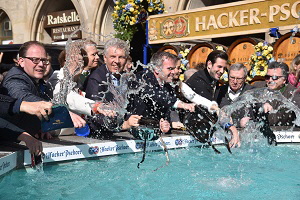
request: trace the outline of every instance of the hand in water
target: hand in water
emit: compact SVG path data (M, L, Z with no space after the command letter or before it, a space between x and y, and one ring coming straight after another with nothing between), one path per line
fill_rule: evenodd
M240 141L239 134L235 126L232 126L228 129L231 131L232 135L232 137L229 143L229 147L232 148L240 147L241 145Z
M25 142L27 147L28 147L31 154L40 155L43 150L42 143L38 140L33 137L28 133L26 132L24 132L20 135L19 135L17 139L21 141L24 141Z
M41 101L35 102L28 102L24 101L21 103L20 110L21 112L25 112L32 115L36 115L41 121L42 119L43 118L47 120L48 120L48 115L50 115L52 111L52 106L54 105L50 102Z
M165 121L162 117L160 120L160 129L162 132L163 133L167 133L170 129L170 124L166 119Z
M81 128L85 126L86 125L86 121L83 119L78 115L72 112L69 112L73 123L74 124L74 128Z

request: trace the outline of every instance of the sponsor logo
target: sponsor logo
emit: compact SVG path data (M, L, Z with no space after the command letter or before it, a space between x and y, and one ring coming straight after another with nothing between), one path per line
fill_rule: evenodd
M62 121L58 119L59 120L54 120L56 121L52 123L54 124L63 124L65 122L62 122Z
M282 134L277 134L277 140L284 139L291 139L291 140L295 139L295 136L294 135Z
M182 145L183 144L183 140L180 138L181 139L176 139L175 141L175 145L178 146Z
M0 166L0 170L3 170L1 171L6 170L4 169L10 166L10 162L7 161L3 162Z
M90 147L88 151L90 155L97 154L98 154L99 150L99 147L97 146L93 147Z
M64 158L77 155L82 155L82 151L80 150L73 150L75 149L71 150L60 151L52 152L47 152L45 155L45 159L57 158L62 157L66 157Z

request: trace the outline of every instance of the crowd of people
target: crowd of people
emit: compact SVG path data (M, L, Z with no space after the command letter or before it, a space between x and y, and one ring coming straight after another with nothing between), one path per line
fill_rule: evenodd
M65 49L58 58L62 68L53 72L51 65L51 59L42 43L35 41L26 42L20 47L16 65L6 72L1 84L0 116L1 140L6 141L25 141L31 153L38 154L42 152L41 142L36 138L49 139L57 135L74 134L74 128L89 126L91 132L89 136L100 139L111 139L114 132L137 130L142 120L148 119L156 122L161 134L170 132L171 129L188 129L200 142L209 142L215 124L232 134L229 144L230 148L239 147L241 143L238 128L245 128L250 120L255 121L263 120L269 126L292 126L296 117L295 111L283 106L285 102L275 99L244 106L248 109L236 110L231 113L226 113L226 107L239 101L241 96L260 87L266 88L269 92L280 93L286 100L299 107L300 99L298 90L300 73L300 55L296 56L292 63L290 68L284 63L277 61L269 63L267 74L263 82L251 85L247 84L246 80L248 72L246 67L240 63L229 66L228 61L228 56L224 51L214 50L208 56L201 70L189 69L184 72L184 81L179 80L179 76L182 72L180 66L181 62L178 57L167 52L158 52L153 54L147 67L143 70L137 73L133 64L128 43L116 38L112 38L105 43L103 57L104 63L100 65L100 58L95 41L85 39L68 42ZM52 105L63 104L68 108L74 127L43 133L41 131L41 120L47 120L52 111ZM228 71L228 83L223 85L218 82L225 71Z

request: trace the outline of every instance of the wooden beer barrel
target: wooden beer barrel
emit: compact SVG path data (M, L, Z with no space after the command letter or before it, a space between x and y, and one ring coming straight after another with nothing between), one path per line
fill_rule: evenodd
M253 47L259 43L259 42L263 42L263 40L258 38L254 38L248 37L250 38L242 38L237 40L233 43L229 47L227 52L229 57L230 63L231 65L237 63L241 63L245 65L247 67L248 71L251 69L250 63L250 59L251 55L255 53L255 48Z
M223 45L210 42L203 42L194 46L190 51L187 57L188 62L189 60L190 68L196 68L197 65L202 63L203 64L205 65L206 64L206 60L209 54L214 50L216 50L217 45L218 46L222 46L225 51L227 50L227 47Z
M168 52L177 56L178 56L180 51L184 49L180 46L174 45L165 45L158 50L159 52L161 51Z
M291 39L292 33L290 33L292 32L288 33L279 38L274 45L273 50L273 55L275 60L279 62L284 62L289 66L294 58L299 54L300 54L300 33L296 33L294 37L292 38Z

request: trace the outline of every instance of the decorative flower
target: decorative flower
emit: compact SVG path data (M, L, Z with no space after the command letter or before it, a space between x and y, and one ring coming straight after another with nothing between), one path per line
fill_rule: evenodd
M113 21L113 25L116 32L115 37L125 40L131 40L135 32L139 31L138 30L136 25L141 23L145 23L146 20L149 15L160 14L165 12L165 8L163 0L121 0L117 1L114 1L115 5L114 8L114 12L112 13Z
M255 53L250 57L250 65L251 67L250 74L252 78L256 76L265 76L267 72L268 63L272 60L273 56L272 55L273 51L273 47L271 46L266 42L260 42L253 48L255 49Z
M180 66L182 70L183 73L187 68L187 64L188 66L189 61L186 59L188 54L189 54L190 50L191 49L187 48L182 51L180 51L178 56L181 60L181 66Z

